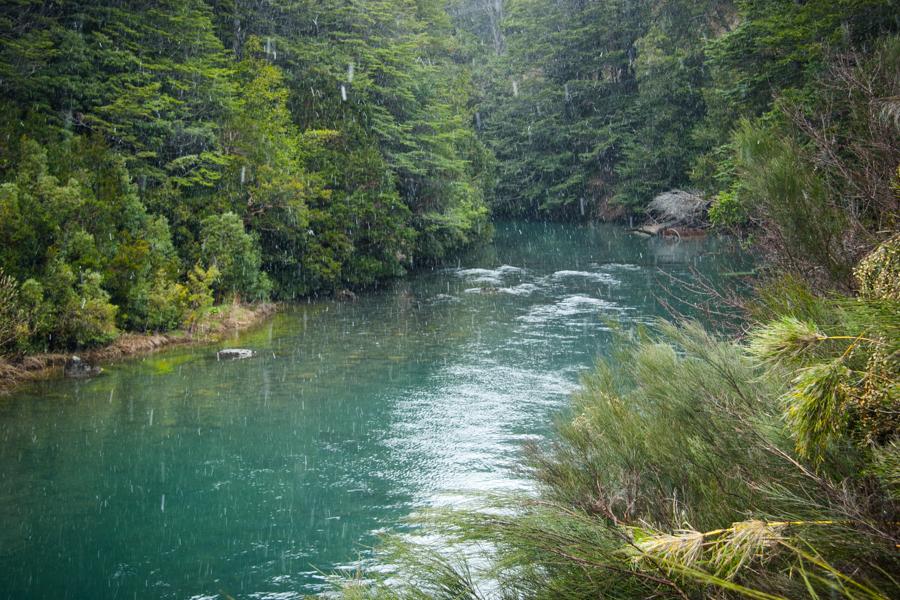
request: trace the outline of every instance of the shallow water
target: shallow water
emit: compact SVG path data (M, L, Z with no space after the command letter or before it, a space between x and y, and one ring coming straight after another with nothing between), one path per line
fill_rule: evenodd
M724 272L742 268L735 250L721 240L670 242L632 237L616 227L518 224L500 224L493 244L460 259L456 266L423 273L362 296L357 303L315 302L295 307L225 345L254 348L259 355L242 361L216 361L215 348L194 347L109 366L103 376L85 382L55 381L36 384L10 398L0 398L0 598L293 598L329 588L322 574L355 567L366 558L379 532L402 529L402 519L418 508L462 502L466 493L528 486L512 471L522 442L547 436L552 415L564 408L580 374L608 349L614 327L648 323L664 313L659 300L662 271L688 277L693 267L718 282Z

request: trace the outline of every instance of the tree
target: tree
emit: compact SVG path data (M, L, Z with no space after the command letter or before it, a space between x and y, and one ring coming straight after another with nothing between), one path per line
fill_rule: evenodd
M221 215L213 215L205 218L201 224L201 255L205 264L216 269L220 275L217 279L214 288L220 296L224 294L241 295L251 300L267 299L271 285L266 275L260 271L261 259L259 248L254 237L246 232L242 221L236 214L228 212Z

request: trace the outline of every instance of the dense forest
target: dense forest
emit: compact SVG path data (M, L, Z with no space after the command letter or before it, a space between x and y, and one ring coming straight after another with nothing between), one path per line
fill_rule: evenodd
M534 495L489 498L489 510L425 514L421 520L462 549L442 554L402 539L386 545L389 581L350 581L343 590L348 597L423 598L896 598L900 593L900 441L900 6L896 0L112 0L82 1L19 0L0 4L0 357L100 346L125 331L156 332L192 327L218 303L290 300L364 287L438 261L491 236L491 217L583 221L640 219L659 193L683 188L707 200L709 226L736 235L760 257L749 299L690 283L743 316L734 339L721 339L692 322L661 323L652 331L622 332L618 353L588 375L551 441L528 449L525 467L537 484Z
M490 233L484 192L488 188L490 155L472 129L472 87L466 56L439 1L295 2L190 1L186 2L35 2L5 2L0 9L0 179L0 290L0 347L25 351L80 347L106 343L121 329L161 331L193 323L213 302L235 297L245 300L289 299L348 286L364 286L434 260Z
M888 0L843 0L836 2L630 0L545 2L534 0L368 0L364 2L45 2L36 0L5 3L0 14L0 145L0 263L3 285L1 345L18 352L103 344L122 330L157 331L192 325L214 301L288 299L376 282L433 261L490 234L489 213L536 218L612 219L640 214L657 193L685 186L713 199L711 219L720 226L751 226L780 263L794 270L814 270L820 286L851 289L853 265L892 230L896 216L897 6Z
M852 171L851 136L880 181L851 181L848 199L871 193L879 201L862 211L877 231L887 227L883 217L896 207L890 185L896 154L896 106L886 99L895 98L897 3L879 0L826 2L630 0L541 2L524 0L503 2L502 29L476 29L490 20L465 21L478 6L490 11L498 2L463 2L456 12L488 57L474 73L480 95L477 126L499 164L494 210L513 215L609 218L640 210L658 193L681 186L696 189L716 201L713 218L721 224L739 223L757 216L758 192L741 175L752 160L774 160L775 147L766 154L741 152L761 137L796 147L801 167ZM881 118L859 112L868 104ZM830 161L815 160L830 153Z

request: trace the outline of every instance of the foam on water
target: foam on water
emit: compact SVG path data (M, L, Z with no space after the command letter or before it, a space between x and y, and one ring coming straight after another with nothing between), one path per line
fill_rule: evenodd
M555 271L551 277L557 280L571 278L579 278L606 284L611 285L615 285L620 283L618 280L607 273L586 271L570 270Z
M603 313L614 312L620 314L629 308L620 306L614 302L580 295L573 295L564 298L552 304L539 305L531 307L526 314L518 317L519 321L534 324L544 324L576 316L593 315L599 316Z
M498 292L516 296L528 296L539 290L539 287L532 283L524 283L516 286L503 288L499 288Z

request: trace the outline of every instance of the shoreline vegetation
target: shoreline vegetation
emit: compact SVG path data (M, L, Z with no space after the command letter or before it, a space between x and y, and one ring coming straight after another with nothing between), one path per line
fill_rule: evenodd
M76 355L88 364L99 366L122 359L149 355L178 346L207 344L220 341L231 334L249 329L262 323L280 310L277 303L261 303L253 304L231 303L215 307L190 330L182 329L161 333L124 333L107 345L75 352L63 353L37 353L14 358L0 358L0 397L10 394L26 383L63 376L63 370L67 360Z

